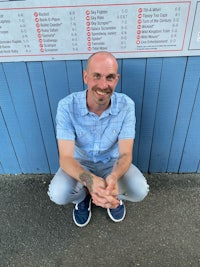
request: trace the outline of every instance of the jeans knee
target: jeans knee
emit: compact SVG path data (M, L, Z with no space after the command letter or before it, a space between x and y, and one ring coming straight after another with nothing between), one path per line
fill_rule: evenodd
M50 184L47 193L50 198L50 200L57 204L58 205L64 205L68 203L69 203L69 201L70 191L71 191L69 187L58 186L56 185Z
M143 200L144 200L144 198L148 195L149 189L149 185L146 183L144 184L143 185L138 187L137 190L134 190L134 194L133 192L135 202L139 202Z

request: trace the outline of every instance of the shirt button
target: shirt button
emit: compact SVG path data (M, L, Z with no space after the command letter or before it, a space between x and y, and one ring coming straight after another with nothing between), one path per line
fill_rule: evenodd
M97 150L99 146L97 145L99 144L95 144L94 146L95 150Z

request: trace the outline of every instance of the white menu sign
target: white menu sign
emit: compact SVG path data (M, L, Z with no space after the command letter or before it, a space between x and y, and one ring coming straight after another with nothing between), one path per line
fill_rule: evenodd
M112 52L117 58L126 58L172 56L200 55L200 2L196 0L186 1L153 1L144 0L140 2L131 2L115 0L108 1L102 0L97 3L93 0L87 2L82 0L77 1L51 0L46 3L42 1L22 0L14 1L0 1L0 62L13 61L28 61L82 59L86 59L90 54L98 51L105 50Z

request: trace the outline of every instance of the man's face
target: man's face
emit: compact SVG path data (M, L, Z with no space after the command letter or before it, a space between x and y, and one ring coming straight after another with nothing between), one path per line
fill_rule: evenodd
M86 71L84 71L84 82L87 84L88 88L88 97L90 97L95 104L100 105L109 105L110 101L110 99L114 91L118 81L119 77L119 76L117 72L118 70L118 66L116 61L114 58L99 54L94 56L91 60L89 65Z

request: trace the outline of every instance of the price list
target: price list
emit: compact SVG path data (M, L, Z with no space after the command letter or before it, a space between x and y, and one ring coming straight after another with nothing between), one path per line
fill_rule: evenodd
M8 11L5 11L0 13L0 37L1 35L0 42L0 56L3 55L5 56L18 55L22 52L23 52L23 54L29 53L31 52L30 48L31 46L30 42L30 38L29 32L27 28L27 22L25 18L23 13L17 11L14 21L11 16L12 12ZM10 34L12 31L12 35ZM16 28L17 25L17 30Z
M86 21L85 19L86 27L87 50L94 52L101 50L112 50L116 51L120 49L122 51L126 51L128 47L129 36L128 29L128 25L131 21L132 15L129 14L128 7L123 8L119 7L113 8L111 9L107 7L94 7L91 9L87 9L85 12Z
M0 32L1 36L0 43L0 56L29 56L40 55L73 53L77 51L78 38L78 34L74 11L70 11L70 9L52 8L46 10L41 8L42 9L8 10L0 11Z
M87 47L89 51L107 50L114 51L118 51L119 49L124 52L142 50L182 50L188 15L189 3L169 3L166 5L156 3L158 4L146 4L138 5L134 4L130 5L118 6L114 8L98 7L86 10L85 14L86 18L87 32L87 38L88 42Z
M183 51L190 9L190 1L179 1L177 2L153 2L110 4L92 4L73 6L59 6L16 8L0 8L0 59L23 57L24 60L44 60L60 58L66 59L77 58L79 55L87 57L88 54L103 50L107 50L117 54L126 55L140 52L145 53L157 52L176 51ZM197 35L199 39L199 30Z
M160 4L158 5L145 5L141 6L138 10L137 17L138 17L137 24L137 30L136 39L137 49L140 50L152 49L159 50L182 50L183 48L184 40L186 29L188 17L189 3L170 3L167 5Z

